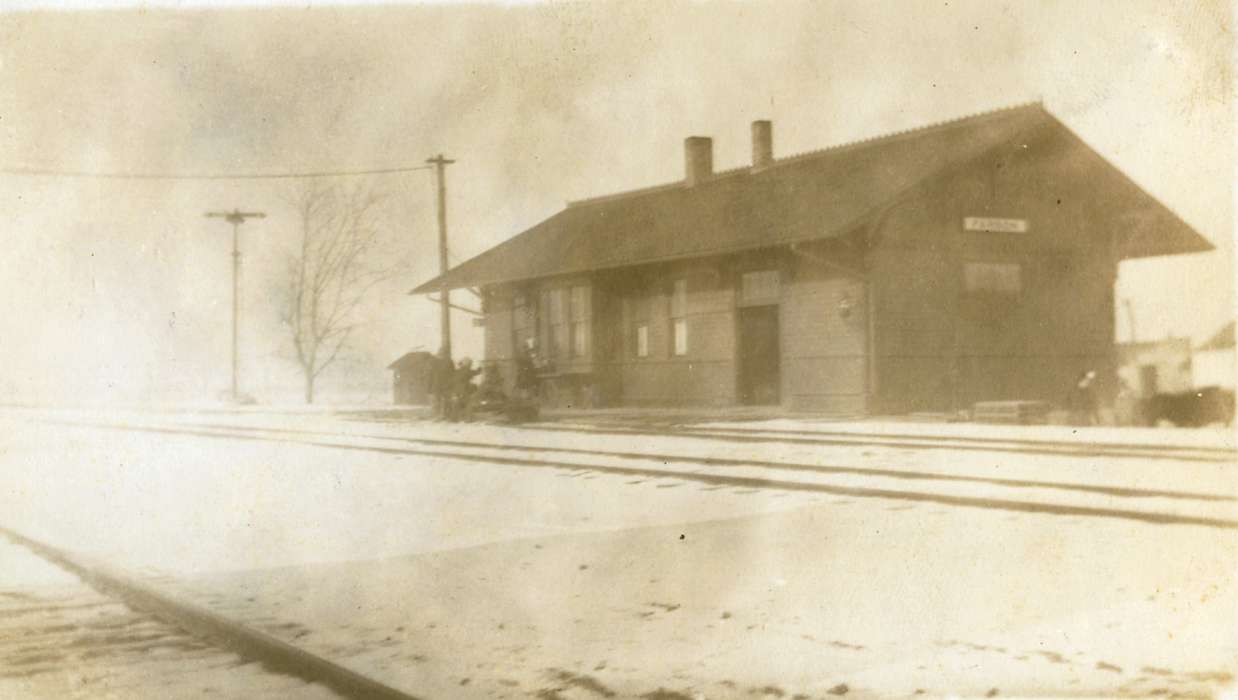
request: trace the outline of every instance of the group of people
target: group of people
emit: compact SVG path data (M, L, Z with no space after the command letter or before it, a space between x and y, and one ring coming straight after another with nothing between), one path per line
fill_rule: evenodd
M507 398L504 394L502 377L497 366L489 365L483 369L475 366L471 358L465 357L454 364L445 350L440 350L434 359L429 379L428 393L433 397L434 414L437 419L451 421L472 421L476 409L485 402L500 403ZM517 399L523 402L535 404L539 393L538 364L532 342L520 346L515 363L515 387ZM474 380L482 374L482 380L479 386Z
M458 363L454 363L443 349L435 356L430 374L429 391L433 399L434 414L437 419L453 421L465 420L470 417L472 403L478 387L472 382L481 372L481 368L474 368L472 358L464 357Z

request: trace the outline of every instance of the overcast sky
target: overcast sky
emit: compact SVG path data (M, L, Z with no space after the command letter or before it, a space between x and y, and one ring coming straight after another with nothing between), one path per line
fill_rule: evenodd
M459 161L449 169L449 221L457 261L476 254L560 209L565 201L681 178L683 136L712 135L718 169L747 163L749 121L772 118L780 156L1038 99L1082 138L1216 245L1216 253L1123 263L1117 298L1130 299L1141 338L1183 333L1202 340L1233 316L1234 84L1228 3L1100 2L951 2L908 2L335 6L222 9L177 3L144 3L147 9L0 13L0 169L22 167L101 172L269 172L416 165L439 151ZM268 211L267 220L244 224L244 382L262 397L297 382L275 304L275 276L294 231L285 182L139 181L0 175L0 393L35 388L83 395L184 397L227 388L230 321L229 227L202 212L237 206ZM385 217L393 257L411 256L407 271L377 296L350 371L379 384L386 364L409 348L438 346L434 306L403 292L432 275L437 264L431 182L425 171L371 179L393 195ZM478 354L477 331L457 320L463 350ZM5 0L4 7L65 6L61 3ZM1125 313L1119 315L1119 340L1129 336Z

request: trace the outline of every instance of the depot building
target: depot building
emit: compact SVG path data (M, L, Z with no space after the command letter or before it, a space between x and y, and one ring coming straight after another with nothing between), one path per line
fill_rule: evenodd
M413 290L417 294L469 287L482 293L486 362L497 365L510 386L519 347L531 342L538 357L544 399L565 406L779 405L787 409L847 413L953 410L988 400L1045 400L1060 404L1081 371L1097 370L1103 395L1115 379L1114 286L1119 260L1211 250L1209 242L1093 150L1040 104L1030 104L789 157L775 158L771 123L752 123L752 165L716 173L710 138L689 136L684 143L685 176L682 181L575 202L553 216Z

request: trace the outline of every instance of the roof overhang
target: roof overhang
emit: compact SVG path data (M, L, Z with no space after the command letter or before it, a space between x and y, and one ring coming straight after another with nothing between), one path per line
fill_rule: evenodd
M851 232L901 200L925 182L1000 149L1060 129L1076 141L1096 169L1094 176L1108 181L1103 197L1111 210L1116 259L1130 259L1211 251L1214 246L1172 211L1110 163L1040 105L1033 104L783 159L766 168L731 170L690 188L680 182L573 204L518 235L411 289L410 294L510 283L719 255L832 238Z

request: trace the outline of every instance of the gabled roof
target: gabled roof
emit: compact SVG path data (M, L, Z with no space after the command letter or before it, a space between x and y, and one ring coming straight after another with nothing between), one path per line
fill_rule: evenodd
M1226 325L1219 332L1206 342L1196 349L1202 351L1220 350L1235 347L1235 321L1231 321Z
M577 202L533 227L414 289L412 293L476 286L748 250L843 235L850 232L917 185L942 172L1047 127L1067 129L1038 103L1033 103L781 159L762 169L742 168L719 173L691 187L680 182ZM1106 164L1135 195L1128 244L1121 253L1124 258L1210 250L1212 246L1169 210Z
M422 363L427 362L429 358L434 357L431 353L423 351L412 351L405 354L388 365L387 369L392 370L404 370Z

